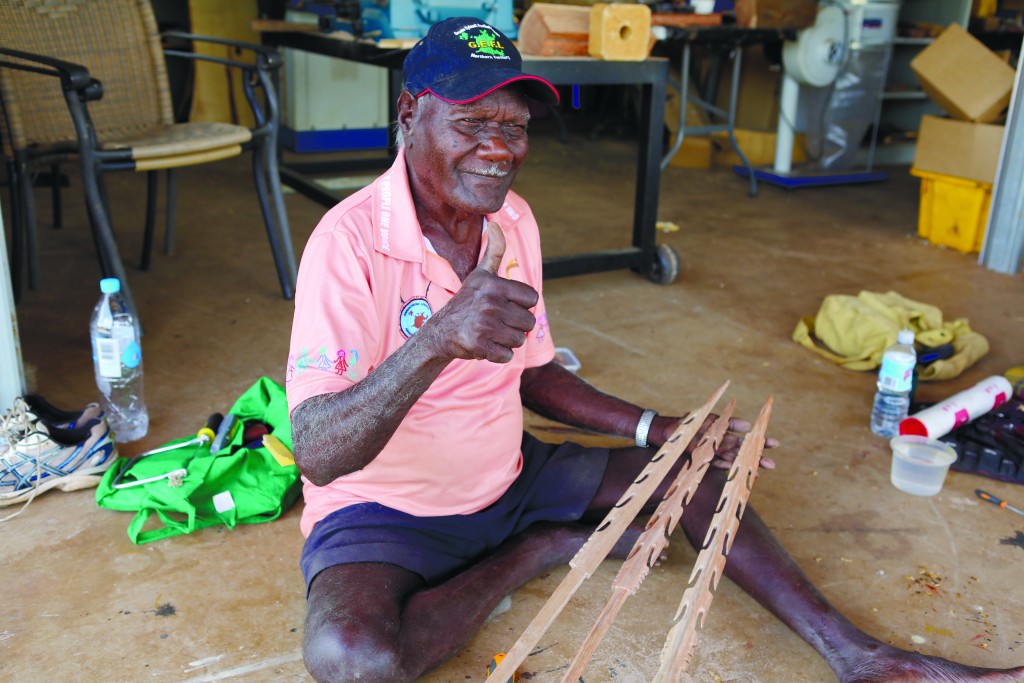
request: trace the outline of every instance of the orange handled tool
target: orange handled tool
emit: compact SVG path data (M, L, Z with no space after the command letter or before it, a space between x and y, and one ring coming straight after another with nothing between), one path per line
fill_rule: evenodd
M505 657L506 653L496 653L487 667L486 678L489 678L491 674L497 667ZM520 676L518 672L515 672L512 678L507 681L507 683L520 683Z
M982 490L978 489L975 492L978 497L999 506L999 507L1007 509L1018 514L1024 515L1024 510L1019 509L996 497Z

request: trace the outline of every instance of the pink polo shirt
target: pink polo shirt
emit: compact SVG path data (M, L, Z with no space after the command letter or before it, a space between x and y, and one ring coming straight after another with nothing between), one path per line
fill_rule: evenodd
M342 391L365 378L459 290L462 284L446 260L428 250L416 217L403 154L400 150L393 166L373 183L329 210L307 241L299 270L286 383L290 411L311 396ZM304 479L305 507L300 527L306 537L318 521L341 507L363 502L376 502L420 517L472 513L487 507L502 495L521 471L522 406L519 391L522 371L546 363L554 357L554 350L542 296L533 310L538 322L509 364L459 359L452 361L415 404L380 454L366 467L319 488ZM525 201L510 191L502 208L486 218L501 224L508 245L498 272L500 276L525 282L541 293L542 265L538 225Z

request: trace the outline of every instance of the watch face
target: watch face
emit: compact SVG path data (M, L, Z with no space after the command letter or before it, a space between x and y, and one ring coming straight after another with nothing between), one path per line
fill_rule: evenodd
M408 338L418 331L423 325L432 315L432 310L429 303L425 298L419 297L415 297L406 302L400 314L400 329L405 338Z

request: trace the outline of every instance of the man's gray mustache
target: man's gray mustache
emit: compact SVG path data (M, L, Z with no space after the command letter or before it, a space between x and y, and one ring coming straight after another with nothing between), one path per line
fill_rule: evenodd
M467 172L473 174L487 177L500 178L507 176L511 171L511 167L500 164L495 164L488 167L480 169L467 169Z

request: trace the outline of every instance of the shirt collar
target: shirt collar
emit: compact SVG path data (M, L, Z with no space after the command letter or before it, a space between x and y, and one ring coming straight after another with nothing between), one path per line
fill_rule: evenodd
M377 251L393 257L413 262L424 262L424 238L417 218L407 171L404 149L399 149L393 165L373 183L373 201L374 245ZM505 203L497 212L485 216L483 228L489 219L498 222L506 233L515 228L520 215L510 206L507 197Z

